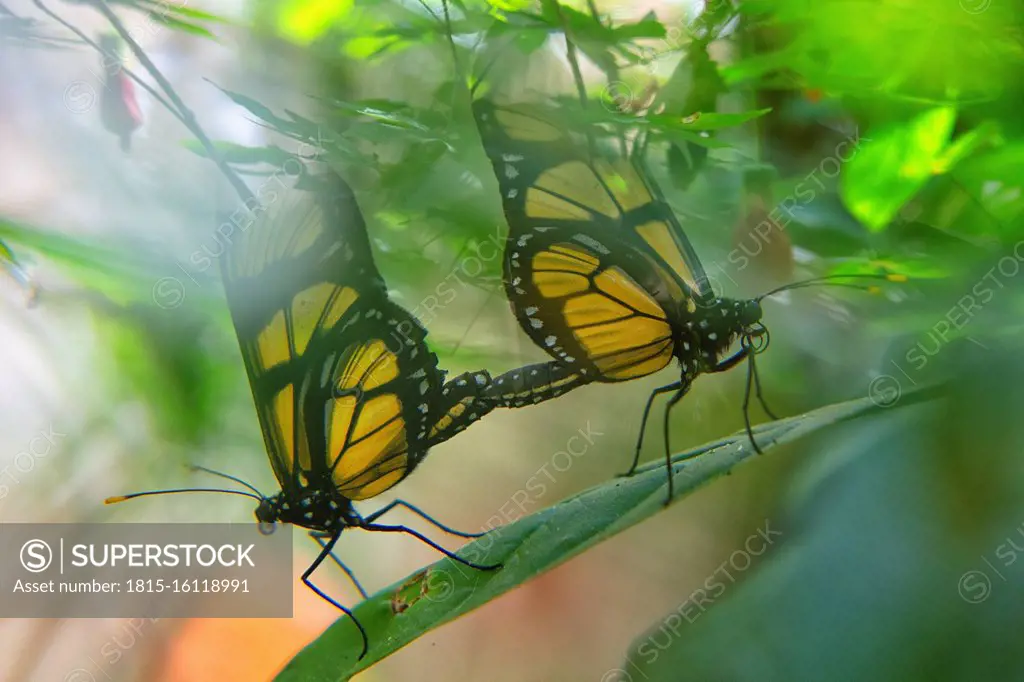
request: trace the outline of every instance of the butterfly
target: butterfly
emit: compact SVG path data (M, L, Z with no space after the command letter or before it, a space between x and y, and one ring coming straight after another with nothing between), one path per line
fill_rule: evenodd
M738 300L717 296L672 211L637 161L576 142L552 111L533 105L498 106L482 97L473 103L474 117L499 184L503 208L509 227L503 260L505 292L518 323L532 341L583 381L613 383L644 377L663 369L675 358L681 372L678 380L654 390L645 407L631 473L638 465L644 430L655 397L671 392L663 423L668 469L668 500L673 495L668 429L669 414L700 374L726 371L765 349L769 335L762 322L761 298Z
M364 221L350 187L334 173L307 179L314 189L295 202L268 194L253 225L220 233L229 240L220 261L226 295L269 459L281 490L269 497L239 478L201 467L194 468L235 481L248 491L196 488L138 493L107 499L108 504L146 495L183 492L227 492L257 499L256 519L262 524L288 523L306 528L322 549L301 579L310 589L349 616L362 637L361 659L368 650L367 632L350 611L311 582L312 573L330 556L350 577L365 599L368 594L332 550L347 528L410 534L456 561L478 569L496 569L499 565L478 565L461 558L409 527L377 523L379 518L401 505L447 532L464 537L480 536L450 529L407 502L398 499L363 517L353 503L372 498L400 483L424 459L430 446L448 439L512 397L482 398L493 381L486 371L464 373L449 381L425 342L427 331L409 312L389 299L385 283L375 265Z

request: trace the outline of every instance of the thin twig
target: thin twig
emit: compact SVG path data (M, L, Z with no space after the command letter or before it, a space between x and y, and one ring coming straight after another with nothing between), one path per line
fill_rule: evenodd
M247 207L251 204L258 204L258 201L250 189L230 167L200 126L194 114L181 99L171 85L130 34L105 0L93 0L93 5L107 20L128 46L144 68L157 83L180 113L182 122L198 140L211 160L215 163Z
M33 0L34 4L45 14L72 32L81 40L99 52L106 58L107 54L103 47L91 39L86 34L51 10L40 0ZM122 71L167 109L184 124L185 122L180 113L151 86L125 66L121 65Z
M569 61L581 106L581 110L585 112L588 106L585 83L579 66L577 52L566 20L561 7L559 0L552 0L562 26L567 48L567 57ZM589 123L584 131L590 159L594 159L596 155L596 146Z
M449 9L447 0L442 0L444 22L443 22L448 34L449 44L452 55L453 66L455 75L462 81L462 85L465 86L465 78L462 77L456 47L454 42L453 33Z
M585 84L579 67L576 49L570 33L569 27L562 10L559 0L552 0L552 3L559 17L567 47L567 56L572 72L579 99L583 108L587 108L587 98Z

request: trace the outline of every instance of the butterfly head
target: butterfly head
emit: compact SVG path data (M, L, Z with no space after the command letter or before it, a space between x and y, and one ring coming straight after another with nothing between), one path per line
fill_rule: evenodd
M737 323L746 331L761 327L760 323L763 313L761 305L759 301L754 299L738 301L732 301L734 307Z
M761 321L763 312L758 298L735 302L739 306L737 321L742 328L739 335L743 346L750 353L759 354L767 348L769 341L769 335L767 327Z

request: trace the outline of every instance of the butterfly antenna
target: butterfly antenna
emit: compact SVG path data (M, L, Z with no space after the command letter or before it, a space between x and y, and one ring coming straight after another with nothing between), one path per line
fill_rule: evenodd
M844 282L837 282L833 280L863 279L882 280L892 282L907 282L906 276L895 274L840 274L813 278L784 285L757 296L754 300L759 302L766 298L782 292L813 286L838 286L870 291L871 287Z
M184 488L182 489L173 489L146 491L117 496L108 497L104 500L104 504L114 504L141 497L170 494L204 492L230 494L238 495L254 499L261 502L265 499L258 495L245 491L226 489L198 488Z
M191 465L190 468L193 471L197 471L206 473L226 479L242 485L257 495L260 499L264 499L265 497L257 488L245 481L237 477L199 465Z
M168 494L203 492L230 494L248 497L261 502L267 498L256 488L247 482L235 476L214 470L198 465L191 465L190 470L199 471L220 477L239 484L248 489L248 491L244 491L229 489L199 488L189 488L146 491L118 496L109 497L104 500L104 504L113 504L141 497Z

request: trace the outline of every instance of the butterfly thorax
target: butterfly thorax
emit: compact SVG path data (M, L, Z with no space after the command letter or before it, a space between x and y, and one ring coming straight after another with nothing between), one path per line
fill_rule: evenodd
M717 366L726 358L736 341L745 337L759 335L763 329L760 325L762 313L760 303L755 300L738 300L726 298L715 298L702 305L698 305L686 315L686 320L678 331L675 354L680 363L683 376L690 379L701 373L716 371Z
M287 523L318 531L333 531L352 525L357 525L360 518L353 508L351 500L340 495L334 489L309 486L297 488L292 491L283 491L271 497L263 499L254 514L260 523Z

